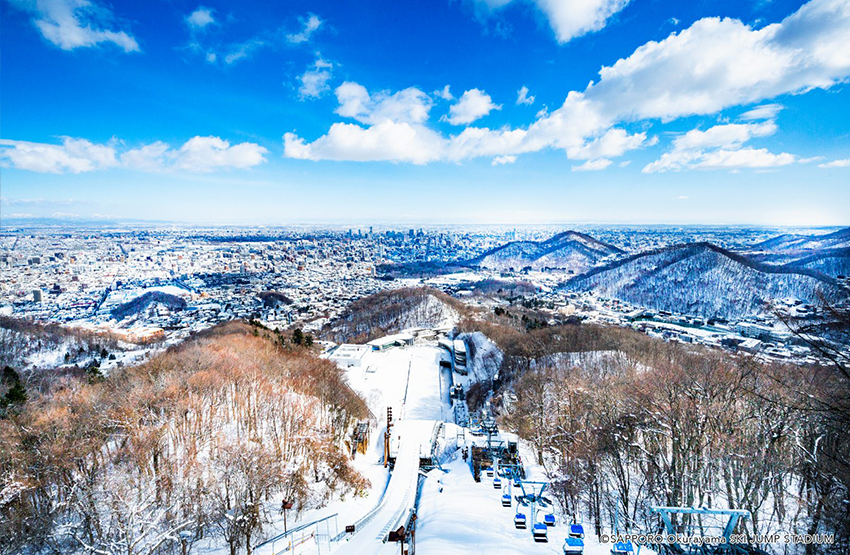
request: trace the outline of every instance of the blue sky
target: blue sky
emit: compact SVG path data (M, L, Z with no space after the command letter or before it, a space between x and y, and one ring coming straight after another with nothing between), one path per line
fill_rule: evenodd
M850 101L850 0L695 2L652 0L435 0L431 2L145 2L104 2L100 0L0 0L3 39L1 159L1 217L112 217L214 223L279 224L302 222L564 223L572 222L850 225Z

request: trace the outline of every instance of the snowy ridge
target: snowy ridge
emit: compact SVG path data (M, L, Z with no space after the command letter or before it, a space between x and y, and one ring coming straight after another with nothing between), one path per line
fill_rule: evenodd
M624 253L621 249L598 240L588 235L573 231L568 231L556 235L545 241L519 241L511 242L491 250L470 261L470 263L486 268L503 270L511 268L518 270L529 266L534 269L548 268L563 268L577 273L582 272L595 265L605 257Z
M846 228L824 235L816 236L792 234L784 234L753 245L753 250L757 250L774 252L787 251L807 251L834 248L839 248L850 247L850 228Z
M820 291L832 298L845 297L846 293L829 277L809 269L791 269L760 264L709 243L694 243L665 248L633 256L574 278L565 284L566 288L579 291L593 291L600 295L655 309L707 317L735 318L766 313L773 299L795 298L808 303L815 302Z
M816 271L832 277L845 276L850 275L850 247L845 248L828 249L813 255L805 257L785 265L786 268L793 269L800 269L802 268Z
M366 342L381 336L415 328L452 328L461 319L458 311L448 303L438 297L436 292L426 289L401 289L379 293L357 301L337 320L332 323L326 335L339 342Z

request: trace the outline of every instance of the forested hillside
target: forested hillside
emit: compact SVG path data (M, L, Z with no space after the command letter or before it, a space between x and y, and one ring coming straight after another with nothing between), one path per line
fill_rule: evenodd
M368 483L350 467L341 447L346 432L355 421L369 417L365 403L348 387L340 370L303 348L286 345L281 336L259 327L235 322L213 328L139 366L116 371L106 378L92 375L58 377L37 387L24 380L25 399L4 409L0 423L0 550L5 553L38 552L141 554L155 552L179 553L189 545L212 538L229 546L232 554L259 541L267 521L280 508L283 498L294 503L295 510L318 506L335 496L360 492Z
M466 309L462 303L437 290L428 288L403 288L378 293L353 302L340 317L329 324L322 332L323 337L340 343L345 342L365 343L373 339L409 328L422 327L452 327Z
M665 248L637 255L576 277L566 284L567 288L580 291L594 291L603 297L614 298L638 305L672 312L706 317L735 318L769 313L771 304L775 299L794 298L813 304L821 293L832 299L847 295L827 276L806 268L782 268L754 262L742 256L708 243L694 243Z
M839 249L828 249L814 255L808 256L788 264L788 268L805 268L823 273L832 277L850 276L850 248L841 248Z
M625 329L580 325L521 330L507 318L491 316L463 321L464 331L480 330L497 343L503 355L498 380L471 389L469 400L475 409L488 397L498 413L501 425L527 439L552 480L555 495L566 513L601 530L612 528L615 515L628 530L652 530L658 522L648 509L651 505L747 508L754 516L744 524L747 533L835 533L835 545L818 551L839 553L850 546L850 436L845 432L850 422L850 376L844 359L833 365L803 367L761 362L710 349L663 342Z

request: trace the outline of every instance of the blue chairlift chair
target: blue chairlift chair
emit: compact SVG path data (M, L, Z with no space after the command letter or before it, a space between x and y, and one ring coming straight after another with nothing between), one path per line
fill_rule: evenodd
M611 549L611 555L633 555L634 551L631 541L625 542L619 542L615 543Z
M584 550L584 544L583 539L574 537L567 537L563 546L563 551L564 555L582 555Z
M548 528L545 524L541 523L535 523L532 528L532 532L533 538L535 542L548 542Z
M524 513L517 512L514 519L515 527L518 529L525 529L527 526L527 519Z
M584 530L582 524L570 524L569 537L573 538L584 539Z

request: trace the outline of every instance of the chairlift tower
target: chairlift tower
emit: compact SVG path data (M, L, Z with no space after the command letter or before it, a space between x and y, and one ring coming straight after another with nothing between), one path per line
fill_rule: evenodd
M543 500L543 495L546 489L549 485L549 482L530 481L518 479L519 486L522 492L522 496L517 497L518 503L522 505L530 505L531 509L530 520L530 528L532 532L532 537L534 537L534 528L537 523L536 516L538 504L546 504Z
M696 524L678 525L687 528L686 535L690 536L692 531L697 529L701 532L706 529L717 529L721 531L720 536L723 540L719 545L683 546L677 542L661 546L660 553L675 553L685 555L718 553L744 555L761 555L767 552L755 546L744 543L732 543L731 538L739 521L751 517L750 511L738 509L713 509L705 507L685 507L653 506L649 508L652 513L658 514L664 524L667 534L676 537L677 533L676 527L673 523L672 515L694 515L713 516L721 520L725 520L725 524L715 525Z

